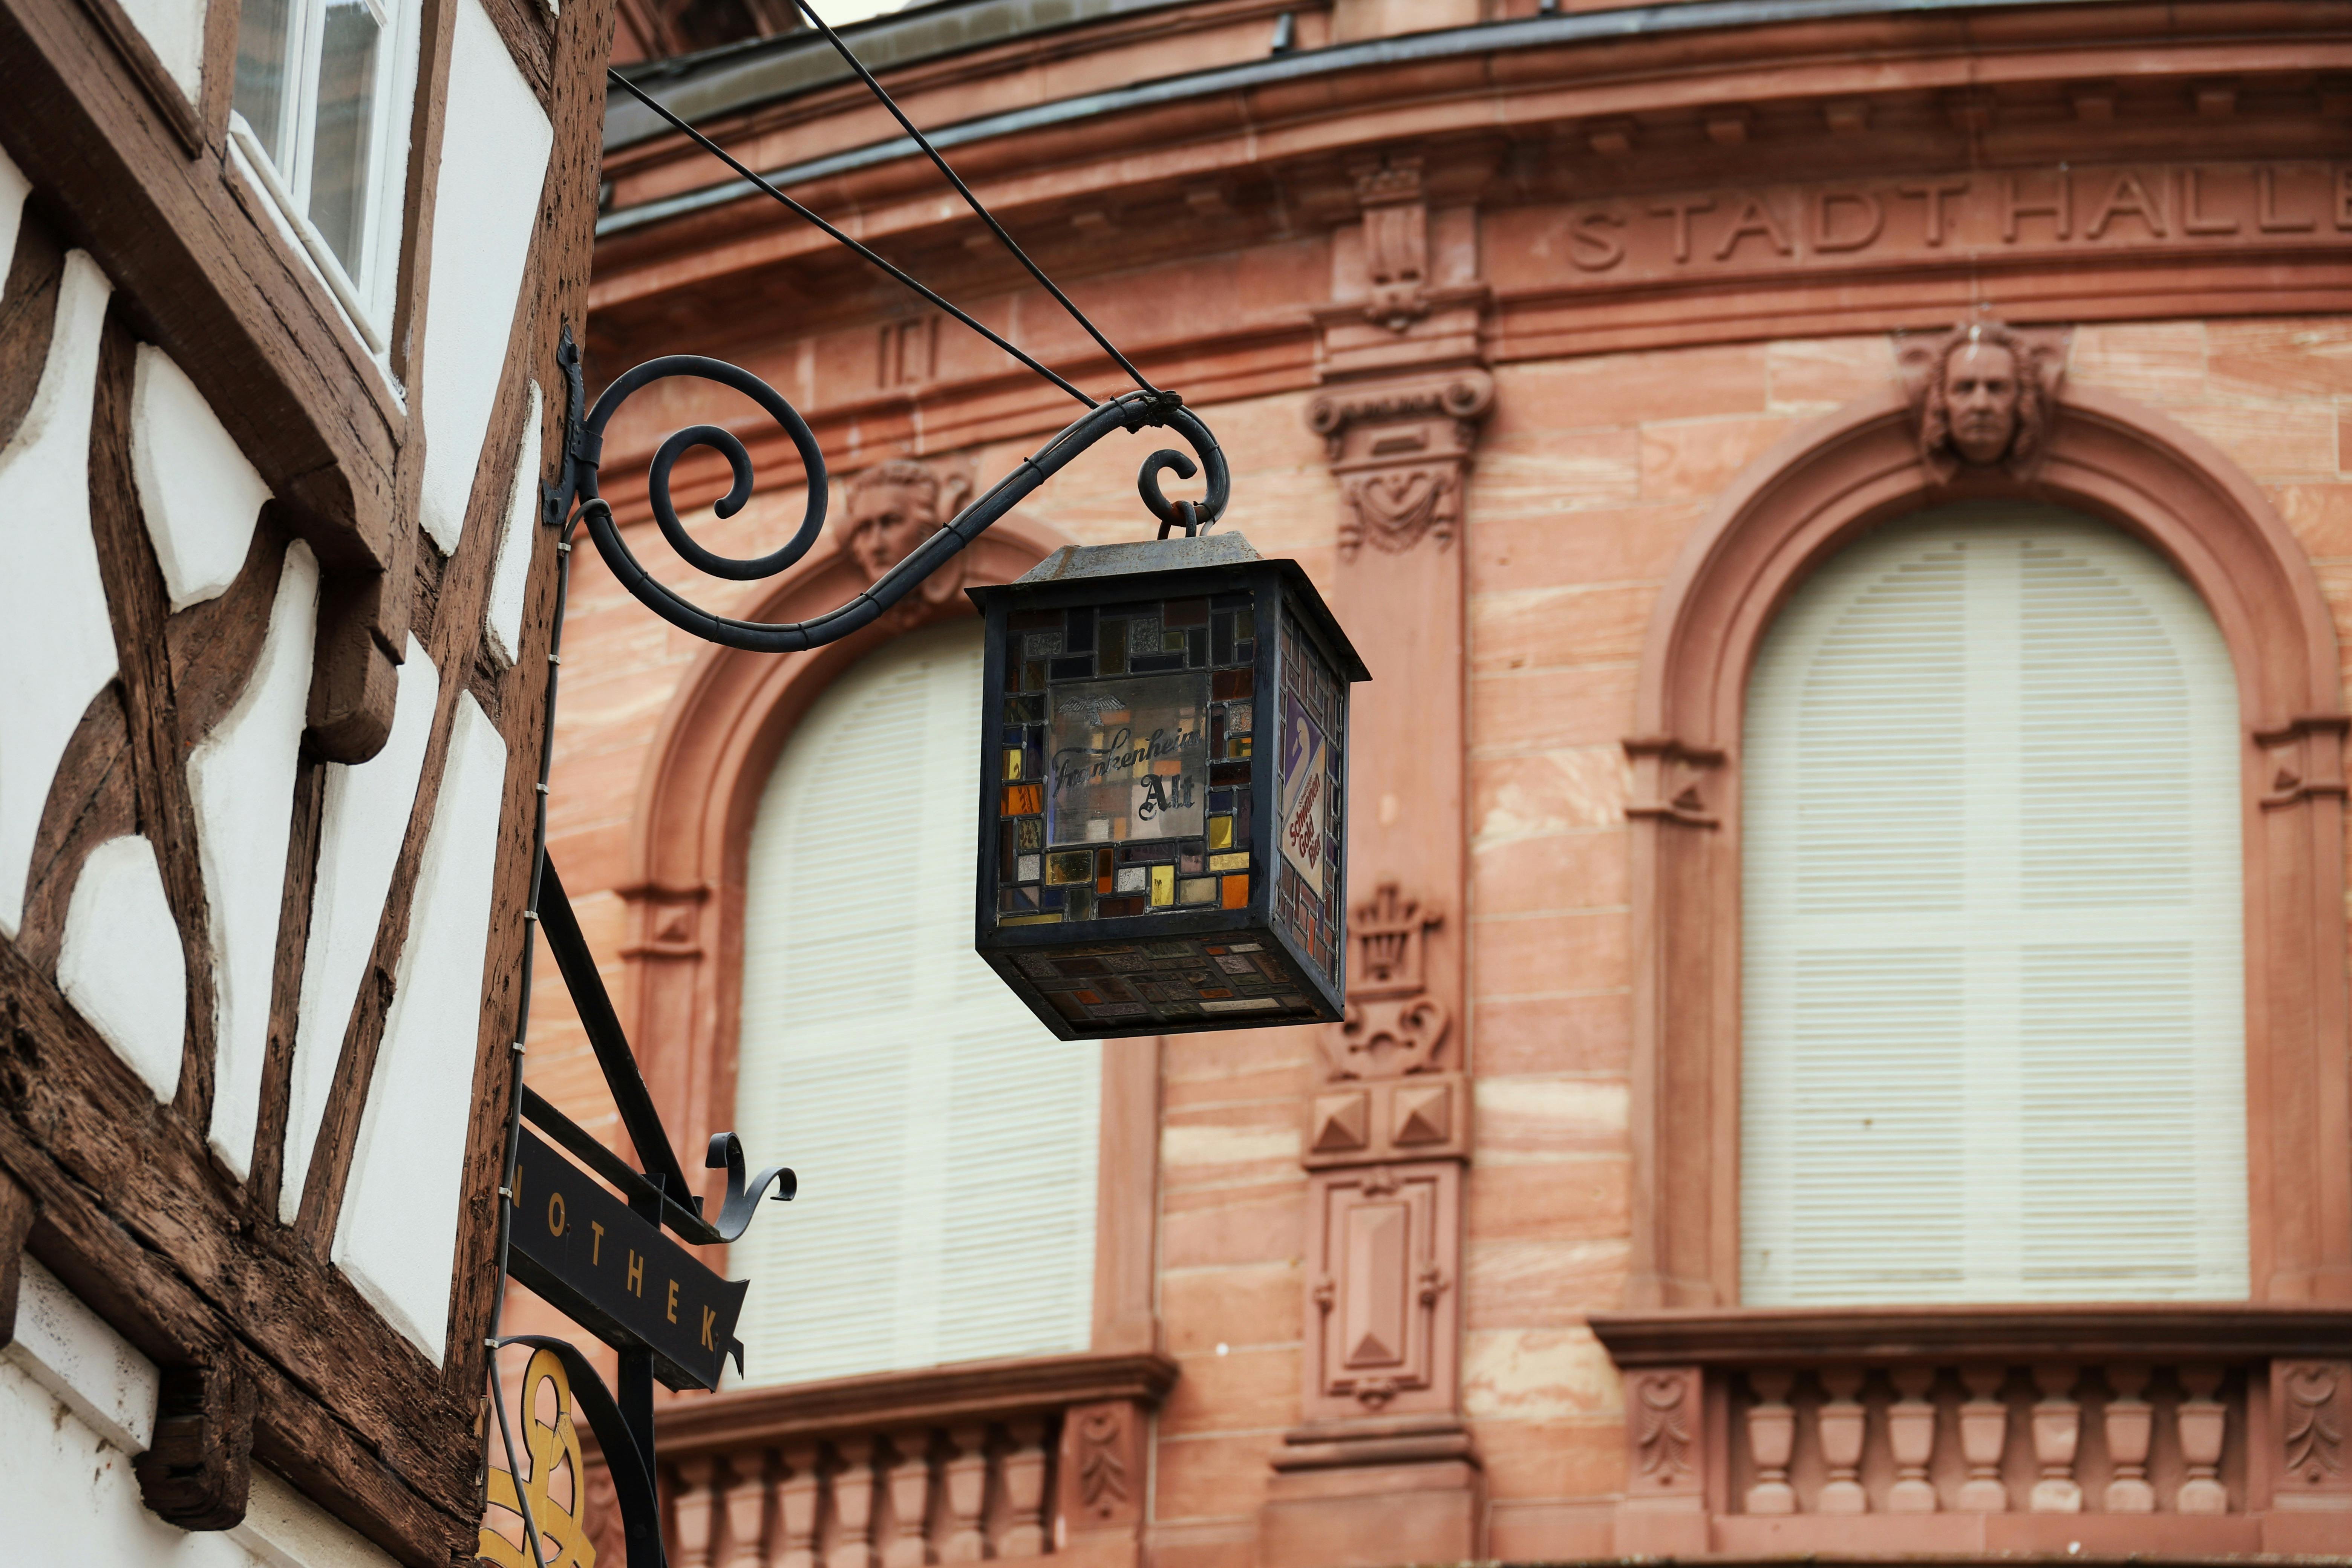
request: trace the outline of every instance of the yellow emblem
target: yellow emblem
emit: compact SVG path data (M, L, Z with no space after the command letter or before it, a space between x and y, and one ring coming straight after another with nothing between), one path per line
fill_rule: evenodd
M488 1475L488 1507L512 1515L511 1528L521 1536L521 1502L527 1500L544 1555L544 1564L533 1564L528 1540L512 1540L486 1522L479 1531L478 1557L504 1568L594 1568L596 1552L584 1521L586 1487L581 1447L572 1416L572 1396L562 1362L552 1352L535 1350L521 1383L522 1436L530 1471L520 1494L517 1477L508 1470L492 1467ZM551 1384L551 1416L541 1420L542 1392ZM492 1441L492 1456L503 1455L503 1444Z

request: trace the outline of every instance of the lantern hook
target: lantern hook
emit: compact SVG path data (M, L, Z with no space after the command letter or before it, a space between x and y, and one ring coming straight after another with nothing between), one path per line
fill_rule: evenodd
M790 652L826 646L872 623L1059 470L1114 430L1171 429L1182 438L1200 460L1166 447L1144 459L1138 491L1161 524L1160 538L1173 526L1195 535L1218 521L1231 495L1229 468L1213 434L1174 392L1131 392L1094 405L1017 466L858 595L835 609L800 623L766 623L737 619L704 610L654 578L631 552L598 487L604 428L628 397L656 380L684 376L713 381L744 394L776 422L800 455L807 498L799 529L782 546L764 555L740 559L708 550L689 535L673 503L670 477L678 460L694 447L709 447L728 461L732 485L712 508L720 519L737 513L753 493L755 476L749 450L735 433L713 425L691 425L668 435L654 454L647 479L647 501L663 536L687 563L710 575L740 582L771 578L804 559L823 531L830 487L823 454L807 422L789 402L750 371L702 355L667 355L635 366L604 389L568 444L582 521L622 586L664 619L705 640L753 652ZM1206 494L1201 500L1169 501L1160 490L1159 474L1168 468L1185 479L1205 472Z

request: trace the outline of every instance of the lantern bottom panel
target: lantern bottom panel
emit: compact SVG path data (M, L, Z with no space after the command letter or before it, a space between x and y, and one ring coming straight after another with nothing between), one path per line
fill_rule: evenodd
M1067 947L987 954L1004 978L1056 1035L1072 1040L1334 1021L1338 1015L1318 996L1318 988L1271 932L1245 930L1208 938L1170 936L1075 943Z

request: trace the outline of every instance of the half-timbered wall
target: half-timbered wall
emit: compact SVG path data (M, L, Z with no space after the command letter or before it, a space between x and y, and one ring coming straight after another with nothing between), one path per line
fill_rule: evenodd
M8 0L0 17L0 1447L13 1552L41 1562L444 1565L472 1549L482 1506L478 1417L536 761L543 730L552 543L537 523L543 454L560 447L562 331L578 330L610 8L437 0L392 10L416 85L385 112L381 288L352 292L233 106L239 5Z

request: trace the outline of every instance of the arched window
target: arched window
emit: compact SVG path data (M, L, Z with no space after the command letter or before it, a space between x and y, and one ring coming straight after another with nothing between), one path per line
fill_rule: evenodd
M978 623L965 621L898 638L860 661L818 700L791 736L766 784L750 836L745 880L743 974L735 1124L752 1151L772 1151L799 1172L802 1195L745 1235L731 1273L754 1279L741 1327L752 1384L795 1382L973 1360L1086 1351L1092 1331L1100 1047L1048 1036L971 952L982 649Z
M1764 638L1748 680L1743 760L1739 1289L1747 1305L2246 1298L2249 1293L2243 865L2238 687L2222 637L2202 600L2158 554L2109 526L2053 506L1980 501L1940 507L1884 527L1841 552L1793 593Z

